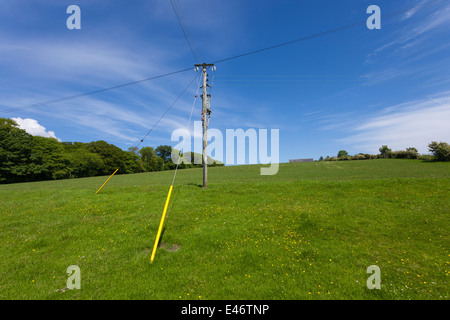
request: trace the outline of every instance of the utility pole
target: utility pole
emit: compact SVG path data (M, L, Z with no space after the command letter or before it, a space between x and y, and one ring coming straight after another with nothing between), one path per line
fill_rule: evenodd
M210 100L207 98L211 97L207 94L207 87L209 86L207 83L207 67L211 67L215 68L213 64L208 64L205 63L201 64L196 64L195 66L196 68L201 67L203 75L203 83L202 87L203 91L202 98L202 113L203 141L203 188L207 188L207 133L208 123L207 118L210 113L209 104L208 106Z

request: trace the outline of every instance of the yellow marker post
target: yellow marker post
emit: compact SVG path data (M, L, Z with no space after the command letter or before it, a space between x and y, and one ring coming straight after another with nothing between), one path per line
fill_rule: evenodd
M159 241L164 223L165 217L167 210L171 194L173 187L171 184L168 194L164 208L162 217L160 223L156 238L152 253L151 258L151 263L153 262L156 252L156 251Z
M116 169L114 172L106 181L98 190L96 193L97 194L106 184L112 177L119 169Z

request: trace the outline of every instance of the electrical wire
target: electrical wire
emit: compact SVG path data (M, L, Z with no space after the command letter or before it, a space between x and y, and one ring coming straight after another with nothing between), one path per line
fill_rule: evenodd
M55 103L103 92L152 80L175 74L184 72L192 69L192 67L184 69L148 78L119 85L70 96L19 107L15 107L0 111L0 114L8 113ZM317 33L281 43L256 50L221 59L215 61L213 64L217 64L228 61L247 56L259 53L281 47L320 37L356 27L361 26L362 21L350 24L333 29ZM383 14L383 17L394 17L399 15L403 15L410 10L430 5L435 5L443 1L437 1L433 3L427 2L406 9L400 10L386 14ZM366 23L366 19L362 22Z
M197 60L201 60L201 57L199 53L198 48L195 43L191 32L190 33L190 29L187 23L187 19L185 18L183 10L181 4L179 0L176 0L176 3L178 3L178 7L181 14L181 17L186 29L188 35L191 40L191 42L196 53L198 58L200 58Z
M252 51L240 54L226 58L214 61L213 64L217 64L228 61L259 53L277 48L290 45L296 43L316 38L321 37L325 35L331 34L358 26L360 26L360 22L356 23L337 28L302 37L297 39L281 43L271 46Z
M200 88L200 76L198 80L196 95L195 93L194 100L192 106L190 115L189 117L187 129L189 130L192 116L194 109L195 104L198 96L198 92ZM178 154L178 158L176 166L175 171L172 182L172 186L174 186L174 183L178 168L180 163L181 156L182 155ZM184 139L183 142L182 149L184 145Z
M359 27L363 24L365 25L367 20L362 20L357 22L346 25L336 28L320 32L288 41L277 44L263 48L251 51L215 61L211 64L216 64L228 61L247 56L278 48L289 45L320 37L327 35L333 34L338 32L350 29L355 27ZM410 8L394 11L383 15L384 18L389 17L393 17L404 14L412 9L416 9L425 6L431 5L435 5L443 1L437 1L433 3L425 2Z
M184 89L176 98L173 102L166 110L162 115L154 124L144 137L140 140L139 144L133 149L138 150L138 148L153 130L156 126L165 116L172 108L181 97L187 90L191 85L198 76L199 78L199 74L196 74L194 77Z
M74 95L61 98L55 99L33 104L23 106L19 107L13 107L5 110L1 110L0 114L13 112L38 107L55 103L61 102L78 98L108 91L124 87L133 85L144 82L161 78L172 75L177 74L188 71L194 69L192 67L184 69L168 73L139 80L118 85L110 87L100 89L84 93Z
M182 11L181 4L176 0L170 0L173 10L176 16L185 38L197 63L200 61L198 53L194 44L194 42L191 33L190 33L186 23L185 22L184 16Z

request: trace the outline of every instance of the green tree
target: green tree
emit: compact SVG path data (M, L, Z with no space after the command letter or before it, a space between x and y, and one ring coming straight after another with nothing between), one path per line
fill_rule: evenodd
M172 147L171 147L167 145L160 145L155 149L156 155L162 158L164 162L165 163L166 163L172 160L171 159Z
M68 168L70 173L70 177L76 178L93 176L102 175L106 171L104 162L99 154L89 152L88 150L83 148L79 148L77 152L73 152L66 155L69 160Z
M406 158L411 159L417 159L419 155L418 150L416 148L412 147L408 148L406 148Z
M145 171L158 171L162 170L163 166L163 159L159 157L156 155L156 151L151 147L145 147L141 149L140 148L139 152Z
M126 163L127 157L126 152L119 148L115 146L104 141L100 140L101 141L95 141L87 144L87 149L92 152L100 155L103 161L105 166L105 170L100 174L106 175L111 174L117 169L119 169L119 172L126 172L126 166L125 161Z
M344 150L340 150L337 155L338 158L345 157L343 156L348 156L348 152Z
M62 142L61 145L63 146L66 156L69 160L68 168L69 172L69 177L74 178L102 175L107 171L101 155L98 153L93 153L88 147L88 143L76 142Z
M138 147L129 147L128 150L128 152L132 153L138 156L139 156L139 151Z
M33 146L34 162L40 165L42 169L39 175L34 178L41 180L68 178L70 175L70 171L68 167L70 161L64 153L64 146L54 138L50 138L38 136L33 136L34 144Z
M38 163L38 156L33 152L34 142L33 137L24 130L20 129L15 121L11 119L0 118L0 183L6 183L28 181L33 181L35 177L40 175L44 169L42 165Z
M388 158L390 154L392 151L387 145L383 145L379 150L381 157L386 158Z
M132 152L126 152L125 155L125 169L124 173L136 173L144 171L143 163L142 162L139 156Z
M432 141L428 146L429 150L433 155L435 160L438 161L450 161L450 145L445 142L441 142L439 143L435 141Z
M108 175L117 169L122 173L133 173L145 171L171 170L176 167L171 158L172 148L164 144L155 149L148 147L139 150L135 147L130 148L126 151L104 141L94 141L89 143L73 142L60 142L55 139L30 135L18 127L17 123L10 119L0 118L0 183L55 179L84 177L100 175ZM193 164L187 165L182 163L179 167L180 169L194 166Z
M160 145L162 146L158 146L155 150L157 156L163 160L163 163L162 170L172 170L176 168L176 164L171 160L172 147L171 147L167 145Z

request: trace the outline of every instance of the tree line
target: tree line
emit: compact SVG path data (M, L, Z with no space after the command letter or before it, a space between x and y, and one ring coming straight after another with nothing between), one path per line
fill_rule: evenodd
M332 157L328 156L326 158L320 157L318 161L331 161L354 160L379 159L383 158L398 159L417 159L429 161L450 161L450 145L445 142L439 142L433 141L428 144L428 148L431 154L419 154L418 150L414 147L406 148L406 150L402 150L392 151L386 144L379 148L379 154L367 154L361 153L354 155L349 155L347 151L343 150L340 150L337 155Z
M156 148L150 147L138 148L129 148L127 152L114 145L101 140L88 143L76 142L60 142L55 139L30 135L24 130L19 128L17 123L13 119L0 118L0 183L30 182L44 180L74 178L108 175L118 169L118 173L135 173L168 170L176 169L176 164L171 160L172 148L166 145L161 145ZM199 167L203 164L190 164L180 163L179 169ZM223 165L215 162L212 166ZM198 154L190 153L191 158Z

